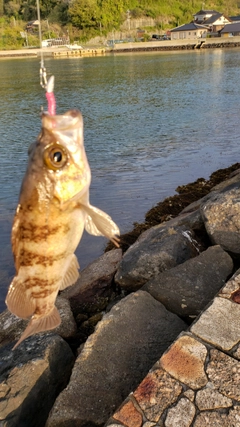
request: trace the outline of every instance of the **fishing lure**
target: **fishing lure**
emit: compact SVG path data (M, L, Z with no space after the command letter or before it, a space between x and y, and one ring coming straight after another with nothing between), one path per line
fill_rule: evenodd
M41 59L40 74L40 84L46 91L46 97L48 104L48 112L51 116L56 114L56 102L54 92L54 78L53 74L47 81L47 76L46 69L44 66L43 58Z

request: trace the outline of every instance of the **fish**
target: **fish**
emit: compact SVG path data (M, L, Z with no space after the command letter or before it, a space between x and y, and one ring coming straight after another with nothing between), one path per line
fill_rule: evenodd
M6 304L10 312L22 319L30 319L28 325L13 349L28 337L36 333L54 329L62 322L55 303L58 292L75 283L79 276L79 266L75 251L81 239L84 229L89 233L96 236L105 236L119 248L119 229L109 215L89 203L89 189L91 181L91 172L84 147L83 118L80 111L72 109L61 115L52 115L42 112L42 127L39 135L34 143L30 145L28 152L28 164L21 186L19 199L13 222L11 240L16 273L9 287L6 299Z

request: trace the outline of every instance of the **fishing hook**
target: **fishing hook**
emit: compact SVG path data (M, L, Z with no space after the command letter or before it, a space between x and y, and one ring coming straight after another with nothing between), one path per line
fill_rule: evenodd
M47 74L46 69L43 64L41 64L40 69L40 84L42 88L46 89L47 85Z

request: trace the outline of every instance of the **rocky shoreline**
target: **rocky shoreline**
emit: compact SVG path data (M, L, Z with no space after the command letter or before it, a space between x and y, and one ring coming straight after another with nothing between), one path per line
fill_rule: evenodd
M121 238L122 249L112 249L108 245L108 251L81 272L81 276L75 285L61 293L56 301L63 322L55 331L30 337L15 350L11 350L14 342L20 336L26 325L26 321L18 319L6 310L0 316L0 425L4 427L26 426L39 427L97 426L110 425L145 426L146 422L122 424L120 419L109 419L130 393L136 389L152 367L181 333L193 327L197 318L240 267L240 226L239 221L240 201L240 163L229 168L217 171L207 180L201 178L195 182L177 189L179 194L166 199L148 212L144 224L135 224L134 230ZM157 422L148 425L164 426L166 415L163 411ZM239 295L237 291L228 298L238 307ZM175 401L169 397L168 403L171 407ZM145 397L149 394L145 388Z

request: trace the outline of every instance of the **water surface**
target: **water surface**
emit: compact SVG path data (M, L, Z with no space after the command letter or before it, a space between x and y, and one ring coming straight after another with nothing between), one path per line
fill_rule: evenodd
M208 178L213 171L239 161L239 123L240 99L238 91L240 62L240 49L234 49L185 52L120 54L113 56L84 58L46 59L45 64L49 75L54 73L56 81L55 90L57 102L57 112L61 113L73 107L82 110L85 126L85 145L92 172L91 203L109 213L123 232L131 229L133 221L142 221L147 210L167 196L173 195L176 187L202 177ZM40 129L40 107L46 108L44 93L39 84L39 59L26 58L22 59L6 59L0 61L0 123L1 127L0 142L1 157L0 178L0 309L4 309L4 300L7 288L14 271L10 243L11 224L18 197L21 182L26 166L28 146L36 137ZM76 251L82 268L102 253L106 242L104 238L85 235Z

